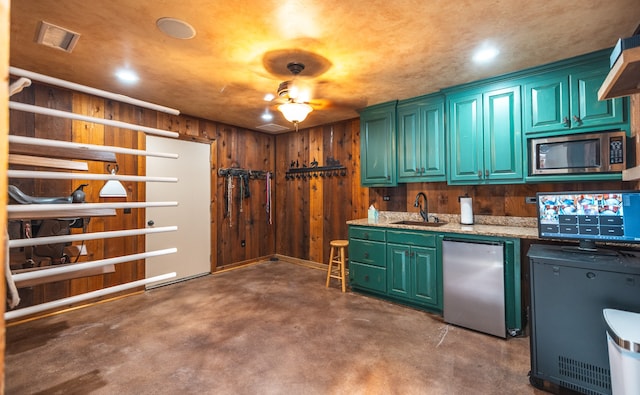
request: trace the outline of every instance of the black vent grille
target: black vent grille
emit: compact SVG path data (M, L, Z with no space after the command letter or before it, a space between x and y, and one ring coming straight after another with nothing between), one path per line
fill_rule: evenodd
M559 375L572 380L562 380L560 384L564 387L581 392L588 395L602 395L611 393L610 369L604 368L583 362L570 358L559 356L558 363L558 369ZM581 386L580 384L586 385L586 387Z

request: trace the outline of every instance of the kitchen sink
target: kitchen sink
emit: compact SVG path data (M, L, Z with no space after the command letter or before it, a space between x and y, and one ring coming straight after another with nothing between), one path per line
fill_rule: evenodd
M417 221L407 220L403 220L401 221L394 222L391 224L406 225L418 226L429 227L437 227L442 226L447 224L447 222L431 222Z

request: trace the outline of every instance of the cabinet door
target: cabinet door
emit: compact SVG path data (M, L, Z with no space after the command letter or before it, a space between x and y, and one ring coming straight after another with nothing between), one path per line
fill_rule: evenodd
M420 107L420 128L421 165L421 176L423 176L423 181L444 181L446 176L445 159L445 143L444 120L444 101L442 97L431 101Z
M572 128L586 128L596 126L620 125L622 128L624 124L623 103L622 98L611 99L602 101L598 100L598 91L607 74L607 70L597 69L596 70L588 71L571 75L571 122Z
M428 98L424 97L417 100L408 100L399 104L397 113L398 119L398 182L428 182L445 180L445 162L444 103L442 96Z
M419 104L412 100L411 102L399 104L397 113L398 127L398 181L402 182L413 181L421 175L421 166L422 166L420 154L421 138L419 130L420 124Z
M522 130L520 96L520 87L516 86L488 92L483 95L484 170L484 175L487 182L503 180L523 181Z
M361 132L361 181L362 185L373 186L393 186L397 185L395 172L396 164L396 133L395 129L396 121L395 115L396 113L395 102L366 108L361 114L360 122Z
M410 280L411 276L410 261L410 246L402 245L387 243L387 288L388 294L404 298L410 298L412 290L410 288L411 284Z
M567 73L561 73L552 75L546 78L537 78L525 84L525 96L524 115L525 133L531 133L567 129L571 126L569 119L569 79Z
M476 182L480 181L484 178L482 122L482 94L452 95L449 99L449 179L453 182L457 181Z
M432 248L412 247L411 251L413 260L414 261L412 279L413 296L415 300L421 303L437 306L439 302L438 293L437 278L436 249Z

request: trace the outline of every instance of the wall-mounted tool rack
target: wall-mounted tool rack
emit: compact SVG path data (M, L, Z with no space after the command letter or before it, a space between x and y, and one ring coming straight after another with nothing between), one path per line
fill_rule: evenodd
M309 167L304 166L300 167L298 161L292 161L285 175L285 180L290 180L301 179L303 180L321 177L321 178L330 177L347 176L347 170L345 166L340 164L340 162L331 157L327 157L326 161L327 165L323 166L318 166L318 162L314 160Z

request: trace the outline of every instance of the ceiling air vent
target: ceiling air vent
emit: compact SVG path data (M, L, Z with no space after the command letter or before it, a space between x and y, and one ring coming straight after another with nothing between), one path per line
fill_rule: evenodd
M41 21L38 32L36 41L40 44L65 51L70 53L74 48L80 36L80 34L71 31L44 21Z
M268 123L270 124L266 124L258 126L255 128L269 132L275 133L276 132L280 132L289 130L291 128L284 127L280 125L272 123Z

